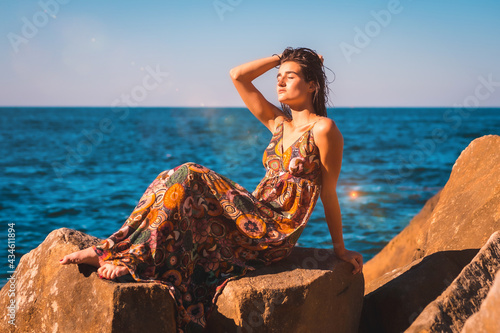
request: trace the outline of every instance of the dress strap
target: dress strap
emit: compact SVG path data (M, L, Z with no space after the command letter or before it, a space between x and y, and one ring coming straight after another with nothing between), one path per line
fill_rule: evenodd
M284 120L281 122L276 126L273 134L277 134L276 133L281 125L282 128L281 131L283 131L284 122L287 120Z
M313 128L315 123L319 121L319 120L324 117L320 117L320 118L314 121L307 124L305 125L313 125L307 129L304 133L312 129ZM283 130L284 124L284 122L287 120L283 120L277 127L276 125L275 133L276 131L277 130L279 125L283 126L282 127L282 131L285 131Z
M309 124L313 124L312 125L309 129L309 130L313 128L315 123L319 121L321 119L317 119L317 120Z
M308 132L312 130L316 122L317 122L321 119L318 119L316 120L311 123L307 124L308 125L308 129L305 131L303 132Z

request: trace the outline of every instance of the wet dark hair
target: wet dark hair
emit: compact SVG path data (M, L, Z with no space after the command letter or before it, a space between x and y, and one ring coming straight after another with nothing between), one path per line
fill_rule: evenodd
M314 111L317 115L327 117L327 111L326 109L328 101L328 95L330 91L328 85L327 77L325 73L325 68L320 58L316 52L308 48L302 48L304 47L297 48L287 47L282 53L280 61L280 65L287 61L292 61L298 63L301 67L302 73L306 82L314 81L316 88L313 94L313 103ZM281 103L283 112L291 119L291 113L290 108L288 105Z

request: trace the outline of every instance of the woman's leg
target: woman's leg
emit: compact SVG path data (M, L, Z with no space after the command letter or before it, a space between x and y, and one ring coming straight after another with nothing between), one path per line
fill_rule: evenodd
M60 264L64 265L73 264L88 264L100 268L101 264L97 255L91 246L83 250L78 251L67 255L60 259Z
M104 263L100 262L98 257L92 247L66 255L63 259L60 260L60 264L64 265L73 264L88 264L99 268L97 271L100 277L111 280L129 273L128 267L122 266L117 266L110 263Z
M120 229L99 245L91 247L66 255L59 261L61 265L78 264L88 264L98 268L98 273L102 278L111 279L128 274L130 271L126 266L113 264L111 259L109 262L105 257L109 257L110 249L116 244L127 238L136 231L143 221L150 209L150 206L154 203L156 188L164 186L165 179L169 177L170 170L166 170L158 175L154 181L148 187L132 214ZM103 254L107 252L108 256Z
M88 264L98 268L98 274L102 277L108 279L113 279L130 273L136 278L134 274L137 263L142 262L148 257L148 253L143 253L139 244L131 244L134 242L126 241L132 234L137 233L134 239L140 237L137 231L147 233L147 226L153 221L157 211L163 208L163 195L166 190L166 181L178 168L180 174L186 176L188 163L187 163L176 168L162 172L156 178L148 187L132 213L122 227L116 232L98 245L67 255L59 262L64 265L71 264ZM123 261L127 258L127 265L122 264L117 261ZM117 244L120 250L116 250ZM136 249L131 250L132 245ZM120 247L119 244L124 245Z

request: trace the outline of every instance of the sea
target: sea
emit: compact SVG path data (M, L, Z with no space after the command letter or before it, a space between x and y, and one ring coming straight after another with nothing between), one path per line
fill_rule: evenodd
M273 134L245 108L130 108L0 107L0 143L2 154L0 161L0 219L3 259L0 276L2 282L6 281L22 256L38 246L52 230L64 227L79 230L97 237L105 238L120 228L151 181L161 172L187 162L196 162L228 177L252 192L265 174L262 155ZM446 184L455 161L473 139L486 135L500 135L500 108L463 109L459 108L331 108L327 115L336 122L344 137L343 165L337 188L341 211L346 248L362 253L365 261L369 260L409 223L429 199ZM297 245L302 247L333 248L324 215L323 203L319 201Z

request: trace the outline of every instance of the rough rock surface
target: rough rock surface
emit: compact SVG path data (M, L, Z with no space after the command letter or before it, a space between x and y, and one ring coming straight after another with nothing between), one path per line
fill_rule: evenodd
M464 327L460 333L496 333L500 332L500 272L497 272L493 285L488 293L479 310L467 320Z
M461 154L453 167L449 180L441 192L429 200L422 210L399 235L394 238L384 249L365 265L364 272L368 290L373 290L368 285L375 279L390 271L409 264L415 260L440 251L447 251L480 248L492 233L500 229L500 162L500 136L494 135L487 135L474 140L469 145Z
M0 321L0 332L124 332L175 332L174 304L166 287L158 284L128 283L116 283L100 279L96 273L96 269L88 265L76 265L60 266L59 261L64 255L87 247L98 242L98 239L74 230L63 228L51 232L40 246L22 257L16 271L15 297L17 305L15 316L15 328L5 320ZM0 308L5 309L10 299L7 294L9 283L0 291Z
M15 328L6 320L0 321L0 332L175 332L175 305L166 287L153 283L118 283L99 279L93 267L86 265L61 266L58 261L64 255L97 243L98 239L74 230L63 228L51 232L40 246L21 258L16 275L16 298ZM325 250L295 248L290 257L280 263L251 272L246 276L229 282L216 302L216 310L208 321L212 332L281 332L284 328L288 332L357 332L364 291L364 283L362 274L352 275L352 265L335 259L332 252ZM10 299L8 295L11 284L7 283L0 292L0 307L7 310Z
M476 254L478 250L466 250L462 251L445 251L436 253L421 259L416 260L411 264L388 273L370 284L375 290L365 295L359 333L367 333L381 332L388 333L398 333L404 331L427 305L439 296Z
M276 264L249 273L243 278L231 281L217 301L217 311L210 319L210 332L338 332L357 332L363 299L363 290L364 280L361 274L352 275L352 265L334 258L333 251L304 248L295 248L290 257Z
M413 323L405 332L409 333L432 332L460 332L468 318L477 311L491 288L495 275L500 268L500 232L495 232L472 260L446 290L435 300L426 307Z

